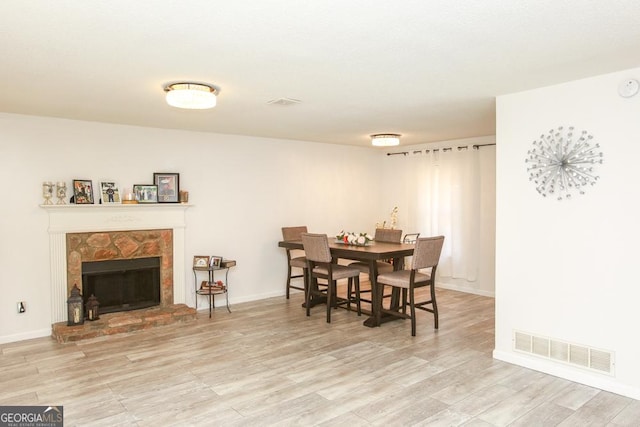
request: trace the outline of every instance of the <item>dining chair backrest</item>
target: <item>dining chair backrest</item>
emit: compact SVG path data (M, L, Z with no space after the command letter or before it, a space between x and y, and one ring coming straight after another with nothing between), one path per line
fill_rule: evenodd
M311 261L329 263L332 261L327 234L302 233L301 237L306 256L307 259Z
M420 233L408 233L407 235L406 233L402 240L403 243L411 244L416 242L420 235Z
M438 264L442 249L444 240L444 236L434 236L436 237L417 238L412 260L411 269L415 270L437 266Z
M392 229L383 229L377 228L375 232L374 239L376 241L381 242L396 243L400 243L402 238L402 230Z
M307 226L296 226L294 227L282 227L282 235L284 241L300 241L302 233L307 233Z

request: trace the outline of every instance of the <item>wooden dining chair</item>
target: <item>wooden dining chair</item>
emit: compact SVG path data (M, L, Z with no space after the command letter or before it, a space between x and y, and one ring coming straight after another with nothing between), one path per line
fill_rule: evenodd
M286 294L286 298L290 299L290 289L301 290L305 292L308 287L308 276L306 271L307 265L307 261L302 251L296 250L286 249L287 261L287 271ZM282 227L282 235L284 241L300 241L302 233L306 233L308 231L306 226L296 226L294 227ZM292 284L292 280L297 278L303 278L304 287L297 286ZM299 271L294 272L294 268Z
M356 303L357 314L361 315L359 276L360 272L358 269L333 263L327 235L323 234L302 233L302 241L306 256L309 277L308 284L308 290L306 294L306 315L310 317L310 312L312 296L316 295L321 296L326 296L327 314L326 322L331 323L331 309L345 304L349 310L352 300ZM337 295L337 280L348 279L347 298L340 298ZM318 279L325 279L327 283L326 294L318 289ZM352 285L355 285L355 293L356 297L352 299Z
M386 285L402 290L401 311L380 308L380 313L411 319L412 336L416 336L416 309L420 309L434 314L434 327L438 330L438 313L435 290L435 276L444 241L444 236L435 236L437 237L418 238L409 270L400 270L378 275L377 280L378 294L381 299ZM430 300L415 302L415 288L430 286ZM410 315L406 313L407 304L410 310ZM423 271L430 268L429 272ZM407 303L407 293L409 298Z
M374 237L374 242L399 243L401 242L402 234L402 230L390 229L376 229ZM378 274L390 272L394 270L394 266L389 259L384 261L376 261ZM373 272L370 271L370 264L366 262L358 261L349 264L349 267L357 268L362 273L368 274L370 279ZM363 289L360 293L368 293L372 291L369 289ZM371 300L361 298L360 300L371 304Z
M416 242L420 235L420 233L409 233L405 234L402 240L403 243L411 244Z

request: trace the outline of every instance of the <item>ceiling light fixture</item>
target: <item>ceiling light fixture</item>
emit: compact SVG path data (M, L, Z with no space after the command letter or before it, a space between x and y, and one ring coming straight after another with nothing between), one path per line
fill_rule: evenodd
M218 90L212 86L206 84L182 82L167 85L164 89L166 93L166 100L168 104L174 107L186 109L209 109L216 106L216 97Z
M371 136L371 141L373 146L383 146L381 147L395 146L399 145L401 134L375 134Z

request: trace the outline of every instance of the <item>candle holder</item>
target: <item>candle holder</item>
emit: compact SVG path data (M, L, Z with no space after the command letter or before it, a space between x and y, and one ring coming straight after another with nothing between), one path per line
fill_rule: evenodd
M66 183L64 182L57 182L56 187L56 194L58 199L57 204L60 205L66 204L65 200L66 196L66 190L67 192Z
M43 182L42 187L42 194L44 198L45 199L43 204L45 205L49 205L53 204L51 200L53 196L53 183L51 182Z
M80 290L75 283L71 290L70 295L67 301L68 311L68 318L67 325L70 326L80 325L84 323L84 316L83 301L82 296Z
M86 318L90 321L94 321L99 319L99 302L93 293L88 299L86 306Z

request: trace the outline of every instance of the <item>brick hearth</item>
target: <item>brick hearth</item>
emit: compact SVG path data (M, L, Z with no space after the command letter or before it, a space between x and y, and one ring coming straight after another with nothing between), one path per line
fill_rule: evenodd
M173 304L168 306L104 314L98 320L92 321L85 320L84 325L68 326L66 322L60 322L52 325L52 336L60 343L72 342L102 336L137 331L178 322L186 322L196 319L196 310L183 304Z

